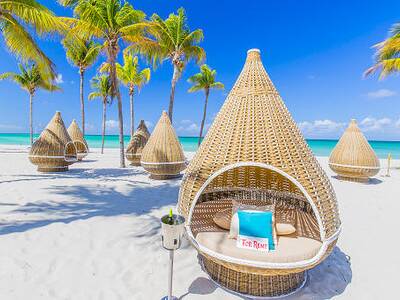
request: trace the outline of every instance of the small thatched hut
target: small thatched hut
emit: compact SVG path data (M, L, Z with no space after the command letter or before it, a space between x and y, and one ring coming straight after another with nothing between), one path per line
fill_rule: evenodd
M128 161L130 161L131 165L136 166L140 166L140 163L142 152L150 136L150 134L146 125L145 124L144 120L141 120L139 126L138 126L136 131L131 138L126 150L126 157Z
M333 150L329 159L329 165L331 169L341 177L347 179L355 181L367 181L371 177L376 175L380 169L380 163L378 157L357 125L357 121L353 119Z
M166 112L164 110L148 141L142 152L141 159L141 164L144 169L151 174L152 178L157 179L166 179L179 176L180 172L186 168L186 162L182 147L179 141L174 129Z
M77 150L68 133L61 116L60 112L56 112L54 116L37 140L33 144L29 153L29 159L31 163L38 166L38 171L43 172L60 172L68 170L68 166L77 161Z
M75 120L73 120L70 125L68 129L68 132L77 150L77 157L80 162L84 157L86 157L87 156L89 152L89 148L87 143L83 135L83 134Z

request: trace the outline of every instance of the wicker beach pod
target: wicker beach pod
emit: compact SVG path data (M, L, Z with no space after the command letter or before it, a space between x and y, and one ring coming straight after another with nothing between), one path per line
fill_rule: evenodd
M332 170L339 175L339 177L353 181L367 181L371 177L375 176L380 171L380 163L378 158L374 151L361 131L358 126L356 120L353 119L333 150L329 159L329 165Z
M140 123L135 132L132 136L126 150L126 157L128 161L130 161L131 165L136 166L140 166L140 162L143 149L145 146L150 136L150 134L146 125L145 124L144 120L141 120Z
M151 177L155 179L167 179L179 176L180 172L184 170L186 166L185 158L182 147L179 141L174 129L166 112L164 110L146 145L142 151L141 160L141 164L144 169L151 174Z
M86 157L87 156L89 152L89 148L87 143L83 135L83 134L75 120L73 120L70 125L67 131L76 147L77 151L77 157L80 162L84 157Z
M236 293L254 296L277 296L292 293L302 286L305 281L306 271L322 262L331 252L337 240L341 227L336 197L330 181L311 151L263 66L258 49L250 49L248 53L243 69L194 157L189 164L183 178L178 201L178 211L186 217L186 229L189 239L199 252L202 266L212 279L222 286ZM243 250L235 246L227 237L228 233L214 224L213 218L215 214L232 207L232 199L259 205L274 204L276 217L294 225L298 238L285 238L285 242L294 245L288 250L298 249L302 255L307 250L301 241L318 246L314 250L301 257L284 258L286 250L278 250L253 257L253 250ZM284 247L283 238L278 238L278 246Z
M62 172L68 170L68 166L77 161L77 150L68 133L61 116L60 112L56 112L52 119L32 146L29 153L29 159L31 163L38 166L38 171L43 172Z

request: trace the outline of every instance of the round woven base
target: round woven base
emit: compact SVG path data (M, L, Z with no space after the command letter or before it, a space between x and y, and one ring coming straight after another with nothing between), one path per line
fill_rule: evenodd
M47 173L60 172L64 172L69 170L68 166L64 166L66 167L38 167L38 172Z
M171 175L165 175L151 174L150 177L151 179L158 180L163 180L179 178L183 175L179 174Z
M201 255L201 259L204 269L215 282L230 291L244 296L263 297L279 297L294 293L304 285L306 278L306 271L284 275L267 276L263 275L239 272L221 265Z

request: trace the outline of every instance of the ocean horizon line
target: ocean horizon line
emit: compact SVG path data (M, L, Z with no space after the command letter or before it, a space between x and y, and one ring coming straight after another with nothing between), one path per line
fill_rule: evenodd
M340 139L338 138L305 138L305 140L320 141L337 141ZM368 139L369 142L387 142L400 143L400 140L394 140L388 139L390 140L376 139ZM0 136L3 135L25 135L29 136L29 133L23 132L25 133L5 132L0 132ZM198 136L194 136L178 135L179 138L194 138L198 139L199 137ZM85 138L87 136L93 136L100 137L103 135L99 134L85 134ZM106 134L105 137L119 137L119 135L117 134ZM130 134L124 134L124 137L130 137ZM35 133L34 136L39 136L40 134ZM1 140L0 143L1 145Z
M400 141L393 141L371 140L369 142L379 158L387 158L389 153L391 154L393 158L400 158ZM328 157L338 142L338 139L318 139L306 138L307 143L316 156ZM6 145L29 146L29 133L0 133L0 145ZM192 152L196 152L198 148L198 137L194 136L178 136L180 142L184 151ZM90 134L85 136L85 138L90 148L101 148L102 142L102 136L97 134ZM119 135L111 134L105 136L105 148L119 148ZM129 134L124 136L124 142L126 146L129 142L130 136ZM39 134L34 134L35 139L39 137Z

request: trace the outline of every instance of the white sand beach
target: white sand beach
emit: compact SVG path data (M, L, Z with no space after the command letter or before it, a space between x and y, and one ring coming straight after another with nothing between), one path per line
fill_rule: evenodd
M69 172L57 174L40 174L28 161L26 147L0 146L0 299L14 300L57 299L85 300L142 299L159 299L166 294L168 254L161 248L159 218L176 205L180 183L180 179L165 181L153 181L140 167L118 168L118 149L107 149L103 156L95 149L83 162L72 165ZM394 299L397 293L398 269L400 265L399 247L400 243L395 231L400 226L399 210L400 169L391 169L391 177L383 176L387 171L383 168L379 175L368 184L347 182L336 179L328 167L326 157L319 157L319 161L330 177L337 194L343 227L337 246L331 256L316 268L308 272L308 279L304 288L286 299ZM180 299L188 300L195 299L242 299L216 286L201 269L194 249L187 243L176 253L174 286L174 294ZM394 161L393 166L400 166L400 161ZM186 153L189 159L194 153Z

